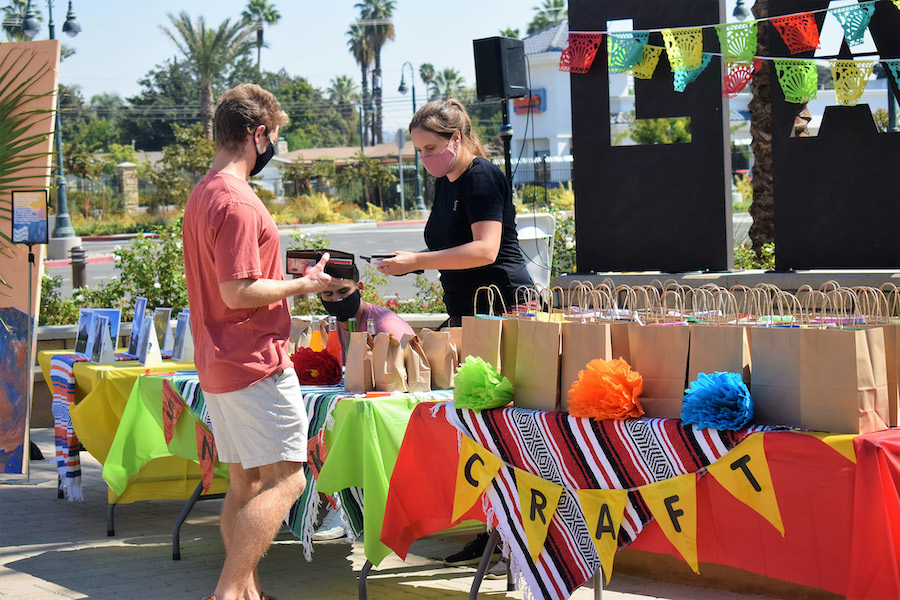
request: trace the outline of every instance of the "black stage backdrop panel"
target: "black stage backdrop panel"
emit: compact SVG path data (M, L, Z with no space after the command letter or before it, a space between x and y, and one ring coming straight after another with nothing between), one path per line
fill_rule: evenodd
M571 75L577 256L577 272L653 270L672 272L699 270L725 271L732 266L731 201L730 179L727 175L723 125L720 58L714 57L703 73L681 93L674 91L672 71L664 50L652 80L635 79L636 117L640 119L688 116L691 120L692 142L667 145L611 146L606 41L605 37L589 73ZM634 30L702 26L720 22L718 0L569 0L569 25L571 31L606 31L608 21L632 18ZM719 52L715 31L707 27L704 31L704 51ZM650 45L664 46L661 33L650 33Z
M817 136L805 138L791 137L793 121L802 105L785 102L782 89L773 70L771 93L772 102L776 262L776 270L831 268L900 268L900 236L897 231L900 215L895 170L900 164L900 133L877 133L869 105L838 106L833 90L818 90L818 96L834 106L827 107ZM869 27L881 58L888 59L900 57L900 12L891 2L877 2ZM825 9L829 6L826 0L770 0L770 16ZM779 34L774 30L769 38L770 55L791 56ZM853 56L845 41L841 45L840 57L850 60ZM825 13L817 13L816 20L821 32ZM891 89L897 98L897 87L889 77ZM815 53L809 52L794 56L811 58ZM856 60L873 60L871 56L856 56Z

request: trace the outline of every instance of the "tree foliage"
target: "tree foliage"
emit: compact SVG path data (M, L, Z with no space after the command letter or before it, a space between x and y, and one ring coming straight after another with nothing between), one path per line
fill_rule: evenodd
M567 15L566 0L543 0L542 4L533 8L535 15L527 28L527 34L530 35L546 29L567 19Z
M186 128L173 124L175 142L163 148L163 157L157 165L145 168L141 176L152 185L157 189L149 205L149 212L154 212L159 204L183 207L192 189L207 171L215 155L214 143L204 135L201 124L197 123Z
M384 208L380 190L396 182L396 178L386 165L378 160L358 152L353 158L335 177L338 187L351 192L361 186L362 194L358 204L364 208L370 203L374 203L377 195L378 206Z

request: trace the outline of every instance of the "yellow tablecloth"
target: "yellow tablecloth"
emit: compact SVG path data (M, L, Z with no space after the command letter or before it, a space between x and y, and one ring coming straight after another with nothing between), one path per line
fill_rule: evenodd
M80 442L102 465L105 461L132 389L138 378L148 372L164 373L193 369L193 362L164 360L162 366L148 369L136 361L117 361L112 364L99 364L88 362L76 362L72 368L75 379L75 402L70 409L73 427ZM128 503L142 500L185 499L190 497L200 480L200 469L196 462L177 456L170 456L151 460L131 482L123 494L119 497L110 490L108 495L109 503ZM50 387L50 361L55 354L70 354L71 350L53 350L38 352L38 361L46 382ZM228 487L228 479L216 478L208 493L224 493Z

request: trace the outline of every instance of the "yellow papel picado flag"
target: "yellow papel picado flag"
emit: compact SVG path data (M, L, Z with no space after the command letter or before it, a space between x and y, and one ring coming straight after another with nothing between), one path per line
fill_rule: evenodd
M550 522L555 514L563 488L553 483L519 469L515 467L514 472L519 496L521 516L528 543L529 550L532 560L536 562L545 542Z
M599 556L607 584L610 582L614 559L618 546L618 535L627 499L628 492L624 490L578 490L577 492L587 526Z
M481 494L494 478L503 463L501 459L467 436L463 435L461 441L454 500L451 520L455 521L472 507Z
M696 474L692 473L667 479L659 482L640 487L640 492L654 517L669 540L695 572L699 573L697 549L697 514L696 491Z
M767 434L750 436L719 460L707 467L708 472L729 492L736 498L754 510L770 522L783 536L785 532L764 449L764 439Z

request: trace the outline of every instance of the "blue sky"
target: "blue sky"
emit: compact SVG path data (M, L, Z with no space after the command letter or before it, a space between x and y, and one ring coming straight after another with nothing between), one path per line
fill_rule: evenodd
M187 1L181 0L73 0L73 7L83 30L76 38L68 38L60 33L67 6L66 0L57 0L53 5L57 36L78 53L61 64L60 78L63 83L80 85L86 99L99 92L117 92L125 98L141 91L137 81L156 65L178 54L175 46L160 29L159 25L169 23L166 15L184 10L193 17L204 16L208 25L217 25L227 18L237 18L246 5L246 0ZM454 67L464 76L467 85L475 85L472 39L499 35L499 31L509 26L524 32L540 0L397 0L395 14L396 40L386 45L382 51L385 132L406 126L412 114L411 95L402 96L397 92L402 64L409 60L415 67L429 61L438 69ZM266 48L262 51L262 67L266 70L286 69L290 74L305 76L314 87L325 89L335 75L349 75L359 84L360 72L347 49L346 30L359 13L354 7L357 0L273 0L283 18L278 24L265 29ZM417 103L421 105L425 94L424 84L416 78ZM46 15L46 2L40 1L41 10ZM46 26L38 38L47 38Z

